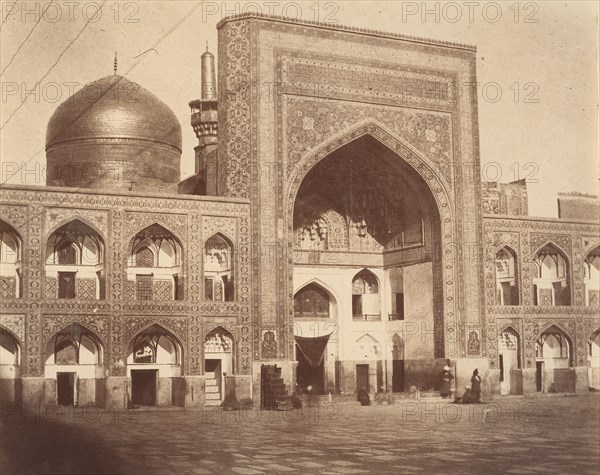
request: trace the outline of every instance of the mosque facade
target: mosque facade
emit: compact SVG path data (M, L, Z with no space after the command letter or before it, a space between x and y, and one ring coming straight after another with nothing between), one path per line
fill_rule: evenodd
M14 185L0 187L1 265L0 277L1 395L3 404L69 404L119 408L137 405L198 407L221 404L227 395L273 409L293 393L353 397L358 391L400 393L438 390L441 368L449 365L459 392L478 368L487 397L544 392L577 393L600 388L600 248L597 198L575 194L559 196L559 219L528 217L526 183L481 183L476 82L476 50L473 46L253 14L225 18L218 24L218 77L212 53L201 55L202 98L190 101L191 124L197 136L195 174L180 182L181 127L174 113L156 96L118 74L97 80L60 105L49 122L46 137L47 187Z

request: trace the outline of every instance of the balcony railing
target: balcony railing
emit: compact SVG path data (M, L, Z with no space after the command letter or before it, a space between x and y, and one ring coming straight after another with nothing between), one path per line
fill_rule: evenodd
M388 320L391 321L397 321L404 320L404 314L402 313L392 313L388 314Z
M367 321L372 322L377 321L381 321L381 314L356 314L358 315L353 315L353 321Z

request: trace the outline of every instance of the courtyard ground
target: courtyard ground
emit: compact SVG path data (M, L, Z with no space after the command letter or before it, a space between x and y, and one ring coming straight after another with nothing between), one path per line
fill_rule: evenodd
M183 474L380 474L595 474L600 473L600 395L591 393L583 396L523 397L501 398L486 404L467 406L448 404L438 400L407 401L400 404L364 407L352 404L332 404L286 412L252 410L231 412L209 409L203 411L165 410L156 409L115 412L86 408L71 409L51 407L22 409L7 405L2 409L0 474Z

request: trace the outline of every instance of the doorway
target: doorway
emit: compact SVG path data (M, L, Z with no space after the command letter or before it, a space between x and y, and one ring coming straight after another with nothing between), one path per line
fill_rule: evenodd
M57 375L57 401L59 405L73 405L75 401L75 381L76 373L72 372L58 372Z
M536 364L536 391L538 392L542 392L543 390L543 376L544 362L542 361L537 361Z
M369 364L357 364L356 367L356 388L357 392L362 389L364 389L368 392L370 392L369 381Z
M131 401L135 404L150 406L156 405L157 393L158 370L131 370Z
M393 360L392 375L392 392L404 392L404 360Z
M58 298L63 299L71 299L75 298L75 280L76 272L58 272Z
M296 352L298 365L296 370L298 390L302 394L321 395L325 394L325 379L324 358L321 359L318 365L314 368L299 348L296 348Z

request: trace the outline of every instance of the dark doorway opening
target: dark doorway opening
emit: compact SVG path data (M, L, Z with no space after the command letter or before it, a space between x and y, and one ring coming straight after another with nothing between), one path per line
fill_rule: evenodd
M543 361L539 361L537 362L536 363L536 391L538 392L542 392L543 390L543 373L544 363Z
M404 392L405 388L404 387L404 360L393 360L392 375L392 392Z
M298 364L296 373L297 379L298 391L302 394L320 395L325 394L324 379L324 359L323 357L317 367L312 367L310 363L297 346L296 352Z
M57 375L57 401L59 405L73 405L75 397L75 377L76 373L72 372L58 372Z
M205 372L211 372L218 373L220 370L221 360L219 359L206 359L205 362Z
M76 272L58 272L58 298L65 299L71 299L75 298L75 280Z
M131 399L134 404L152 406L156 405L157 391L157 386L158 370L131 370L131 386L132 390L131 395Z
M360 364L356 366L356 388L357 392L362 389L364 389L368 392L370 392L369 381L369 364Z

